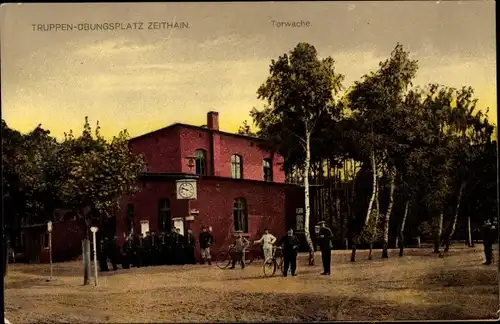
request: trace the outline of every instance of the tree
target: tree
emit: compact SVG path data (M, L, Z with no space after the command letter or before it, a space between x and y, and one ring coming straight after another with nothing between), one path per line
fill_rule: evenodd
M259 129L258 136L277 144L277 151L280 152L281 140L292 137L296 139L296 143L290 145L290 138L285 144L295 147L294 152L301 152L301 157L297 158L302 175L305 194L305 225L304 230L310 253L310 264L314 264L314 246L311 238L310 227L309 178L311 167L311 142L320 133L322 117L327 116L335 117L339 115L339 106L334 102L334 97L341 89L343 76L335 72L333 59L329 57L320 60L314 46L306 43L299 43L291 52L271 61L269 78L259 87L257 93L259 99L266 100L267 104L261 112L254 108L251 112L254 122Z
M91 216L102 220L107 217L111 217L119 206L119 198L137 191L138 177L144 166L144 158L134 155L130 150L128 144L128 134L126 130L122 131L109 143L100 135L100 128L98 123L93 137L90 125L86 116L83 134L76 139L71 132L67 134L63 144L63 150L60 155L60 164L69 166L69 175L63 186L63 190L66 202L72 205L74 209L79 210L88 207L91 212Z
M255 137L257 136L256 133L251 130L251 126L248 124L247 120L244 120L242 124L239 128L237 132L237 134L251 136Z
M349 135L359 142L363 161L371 165L373 179L372 184L372 195L368 205L365 221L360 231L377 232L370 226L378 226L378 218L381 212L374 205L378 206L379 188L378 184L381 171L385 170L389 175L390 181L390 196L388 209L384 215L384 246L383 257L387 257L388 234L397 174L397 164L396 160L399 154L399 144L395 135L401 131L397 113L402 107L407 90L416 74L417 68L417 61L409 60L409 53L405 51L402 45L398 44L391 53L390 58L380 63L377 71L363 76L362 80L356 82L347 95L348 106L353 112L353 117L356 121L356 129L351 130ZM356 256L353 249L353 261ZM375 216L376 221L369 221Z
M489 124L487 112L476 111L477 99L473 99L474 90L470 87L464 87L459 90L455 90L453 101L453 105L450 111L450 126L454 132L455 148L455 179L456 185L459 189L456 199L456 205L453 218L444 239L445 243L445 253L449 250L452 238L455 232L460 210L462 198L467 184L472 180L474 169L472 168L475 160L479 158L486 148L486 145L490 142L494 127Z

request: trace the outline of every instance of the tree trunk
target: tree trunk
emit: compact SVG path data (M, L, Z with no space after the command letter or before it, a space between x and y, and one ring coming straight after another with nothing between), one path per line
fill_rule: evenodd
M367 213L365 220L365 226L367 226L370 219L371 211L372 213L373 204L376 198L377 190L377 174L375 156L374 150L372 150L371 155L371 163L373 175L372 190L372 194L371 198L369 202Z
M90 240L88 239L84 239L82 243L84 271L84 285L89 285L90 283L91 262L90 253Z
M467 219L467 224L468 240L468 245L469 247L473 247L474 246L472 238L471 225L470 216L468 216Z
M433 253L438 253L440 252L439 249L442 233L443 225L443 212L440 213L439 221L438 230L437 230L434 242L434 249Z
M460 190L458 195L456 208L454 218L451 225L449 232L449 235L447 236L445 250L443 251L447 252L448 251L451 244L451 241L456 229L457 220L458 220L459 211L461 200L466 183L467 182L463 182L460 187Z
M406 219L408 214L409 206L409 201L406 201L404 214L400 229L399 234L399 246L400 252L399 250L399 255L401 258L404 254L404 231Z
M385 217L384 228L383 249L382 254L382 258L388 258L388 250L389 228L389 223L393 207L394 201L394 197L396 174L397 171L395 166L394 166L391 171L391 180L390 187L389 202Z
M372 260L373 243L377 241L378 239L378 225L380 217L380 208L379 193L378 178L377 176L375 183L375 210L374 208L375 214L375 220L373 223L374 228L372 229L372 233L369 250L369 255L367 259ZM377 172L376 168L374 172Z
M314 265L314 247L313 243L311 239L310 226L310 201L309 180L310 162L311 158L310 145L310 134L306 130L306 155L303 176L304 184L305 202L304 200L305 206L305 221L304 228L306 240L309 247L309 265Z

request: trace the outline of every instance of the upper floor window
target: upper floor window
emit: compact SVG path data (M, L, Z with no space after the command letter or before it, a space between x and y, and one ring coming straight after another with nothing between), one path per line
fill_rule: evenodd
M248 213L247 202L245 198L238 198L234 200L233 212L234 220L234 230L237 231L241 231L245 233L249 232L248 231Z
M170 203L169 199L160 199L158 205L158 229L161 231L169 231L171 228L171 214Z
M196 174L199 175L207 175L206 160L206 151L202 149L197 149L195 152L195 160Z
M128 204L127 206L126 223L127 231L130 232L133 230L134 224L134 217L135 209L133 204Z
M234 154L236 155L232 155L231 159L232 173L232 178L237 179L241 179L242 177L242 158L240 155Z
M263 162L263 167L264 181L268 181L272 182L273 180L272 167L272 163L271 159L264 159Z

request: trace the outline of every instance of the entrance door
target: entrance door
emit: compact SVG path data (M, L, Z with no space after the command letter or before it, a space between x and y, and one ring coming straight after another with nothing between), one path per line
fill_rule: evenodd
M146 235L147 232L149 232L149 221L147 220L142 220L140 221L141 229L141 233L142 235Z
M174 227L179 229L181 235L184 235L184 223L183 218L174 218L173 221Z

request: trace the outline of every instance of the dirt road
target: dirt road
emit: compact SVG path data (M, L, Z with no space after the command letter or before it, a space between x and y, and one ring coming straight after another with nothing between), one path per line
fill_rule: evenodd
M348 251L333 252L332 276L319 276L321 258L317 255L317 265L309 268L305 254L299 257L298 277L264 278L260 263L250 265L244 270L221 270L214 266L161 266L117 271L101 276L98 287L82 285L82 265L79 261L54 265L55 280L47 282L49 265L15 265L10 268L5 282L6 316L13 324L24 323L74 322L85 323L108 322L120 323L157 322L279 321L396 320L458 320L496 318L496 312L499 308L498 274L495 266L482 266L481 248L453 248L445 258L439 258L428 249L409 250L404 258L399 258L396 251L392 251L389 259L381 259L379 250L372 261L367 260L367 252L361 251L358 255L358 262L350 264Z

